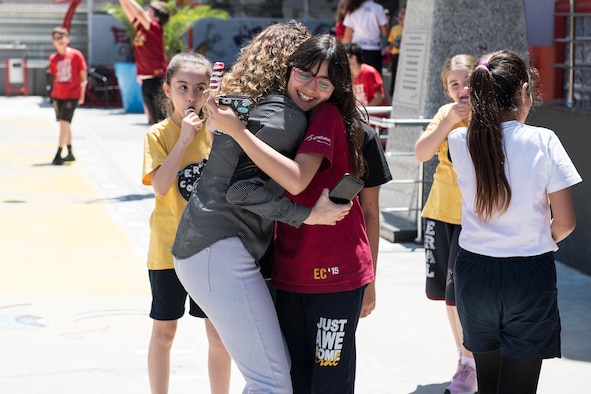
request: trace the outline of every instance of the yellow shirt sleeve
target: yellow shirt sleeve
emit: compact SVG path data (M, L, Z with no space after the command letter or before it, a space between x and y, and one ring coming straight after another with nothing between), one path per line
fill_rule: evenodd
M448 156L448 144L446 139L440 146L438 156L439 162L433 176L433 182L426 202L422 213L422 217L433 219L452 224L461 224L461 195L453 165ZM454 103L450 103L441 107L426 130L431 130L437 126L441 121L447 117ZM462 121L455 125L453 129L461 127L467 127L466 122Z

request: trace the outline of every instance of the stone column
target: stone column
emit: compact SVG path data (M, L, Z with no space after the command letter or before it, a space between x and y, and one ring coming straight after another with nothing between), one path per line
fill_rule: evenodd
M393 100L391 118L398 119L431 119L440 106L451 101L444 92L440 74L445 61L456 54L467 53L479 58L485 53L501 49L513 49L527 56L526 30L523 0L408 0L398 69ZM421 207L429 192L437 159L424 163L422 203L416 204L421 198L420 183L392 183L382 187L381 204L386 222L395 222L396 227L410 227L417 230L417 207ZM414 157L414 144L426 126L413 126L399 125L390 129L386 149L391 171L395 180L417 180L422 169ZM407 213L396 208L411 208Z

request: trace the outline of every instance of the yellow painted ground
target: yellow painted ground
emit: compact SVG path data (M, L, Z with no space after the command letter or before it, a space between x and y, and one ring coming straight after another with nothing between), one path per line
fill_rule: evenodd
M45 120L16 118L2 120L3 126L0 132L0 297L23 296L140 296L149 295L147 272L144 264L133 251L128 235L113 219L103 200L104 196L99 188L89 180L79 162L62 166L53 166L49 164L55 152L57 139L57 124Z

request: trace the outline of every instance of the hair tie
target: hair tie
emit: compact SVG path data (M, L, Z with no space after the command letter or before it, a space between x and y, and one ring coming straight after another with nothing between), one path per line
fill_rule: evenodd
M488 69L489 67L489 63L485 61L480 61L478 64L478 66L483 66Z

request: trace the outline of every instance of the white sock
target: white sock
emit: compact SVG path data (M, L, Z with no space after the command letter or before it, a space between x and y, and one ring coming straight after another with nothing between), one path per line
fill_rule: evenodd
M473 357L463 356L461 356L461 364L466 364L475 369L476 369L475 361Z

